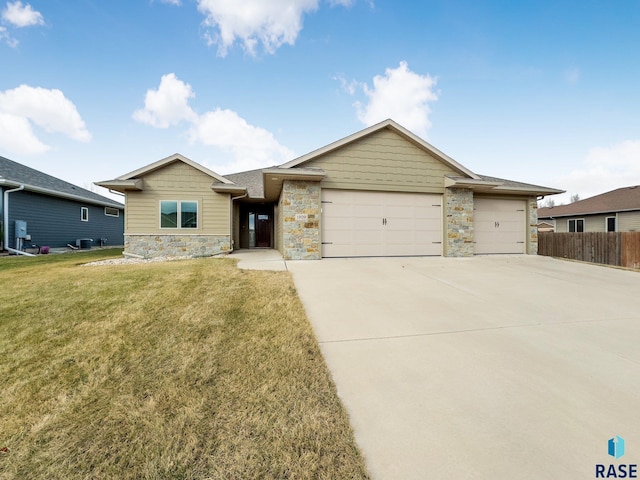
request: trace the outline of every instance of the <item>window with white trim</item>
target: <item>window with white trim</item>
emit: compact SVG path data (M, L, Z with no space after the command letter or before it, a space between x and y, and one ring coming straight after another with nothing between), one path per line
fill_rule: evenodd
M88 207L81 207L81 221L86 222L88 222L89 218L89 212Z
M610 217L606 217L606 231L609 232L615 232L616 230L616 218L617 217L614 216Z
M119 211L121 211L117 208L111 207L104 207L104 214L107 216L115 217L119 217Z
M160 228L177 229L177 228L186 229L194 229L198 228L198 201L192 201L164 200L160 202Z
M568 232L584 232L584 219L571 219L573 220L568 220Z

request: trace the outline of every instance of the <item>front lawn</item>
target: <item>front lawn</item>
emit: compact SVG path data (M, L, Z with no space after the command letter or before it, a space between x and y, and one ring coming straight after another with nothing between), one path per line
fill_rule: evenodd
M32 258L0 258L0 479L153 479L368 478L347 418L288 272L240 271L231 259L203 259L144 264L82 267L81 263L120 255L118 250L36 257Z

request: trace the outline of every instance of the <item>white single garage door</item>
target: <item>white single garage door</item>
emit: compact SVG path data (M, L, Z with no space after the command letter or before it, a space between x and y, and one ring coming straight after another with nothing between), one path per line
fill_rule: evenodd
M478 198L474 198L474 250L476 254L492 254L525 253L526 216L525 214L526 202L522 200Z
M397 193L322 189L322 257L398 256L421 255L442 255L442 196L433 194Z

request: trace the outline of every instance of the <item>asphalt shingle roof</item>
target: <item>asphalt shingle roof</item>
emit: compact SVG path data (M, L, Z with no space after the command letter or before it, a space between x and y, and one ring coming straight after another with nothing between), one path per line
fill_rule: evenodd
M223 176L241 187L246 187L250 197L255 198L264 198L263 169L254 170L225 175Z
M44 189L64 195L70 195L82 198L89 203L97 203L101 205L109 204L118 208L123 208L123 205L113 200L70 183L0 156L0 178L16 184L24 184L27 190L29 186Z
M534 190L536 189L545 190L549 189L549 187L545 187L506 179L478 174L481 179L490 182L502 182L504 187L522 188Z
M621 188L592 197L569 204L551 207L538 208L538 218L548 218L562 216L580 215L602 213L635 210L640 210L640 186L631 186Z

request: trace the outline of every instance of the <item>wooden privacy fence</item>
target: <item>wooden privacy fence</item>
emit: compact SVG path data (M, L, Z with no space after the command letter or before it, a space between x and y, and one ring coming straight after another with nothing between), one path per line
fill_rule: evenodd
M538 234L538 254L540 255L572 259L589 262L633 268L640 268L640 232L595 232L573 233L558 233L546 232Z

